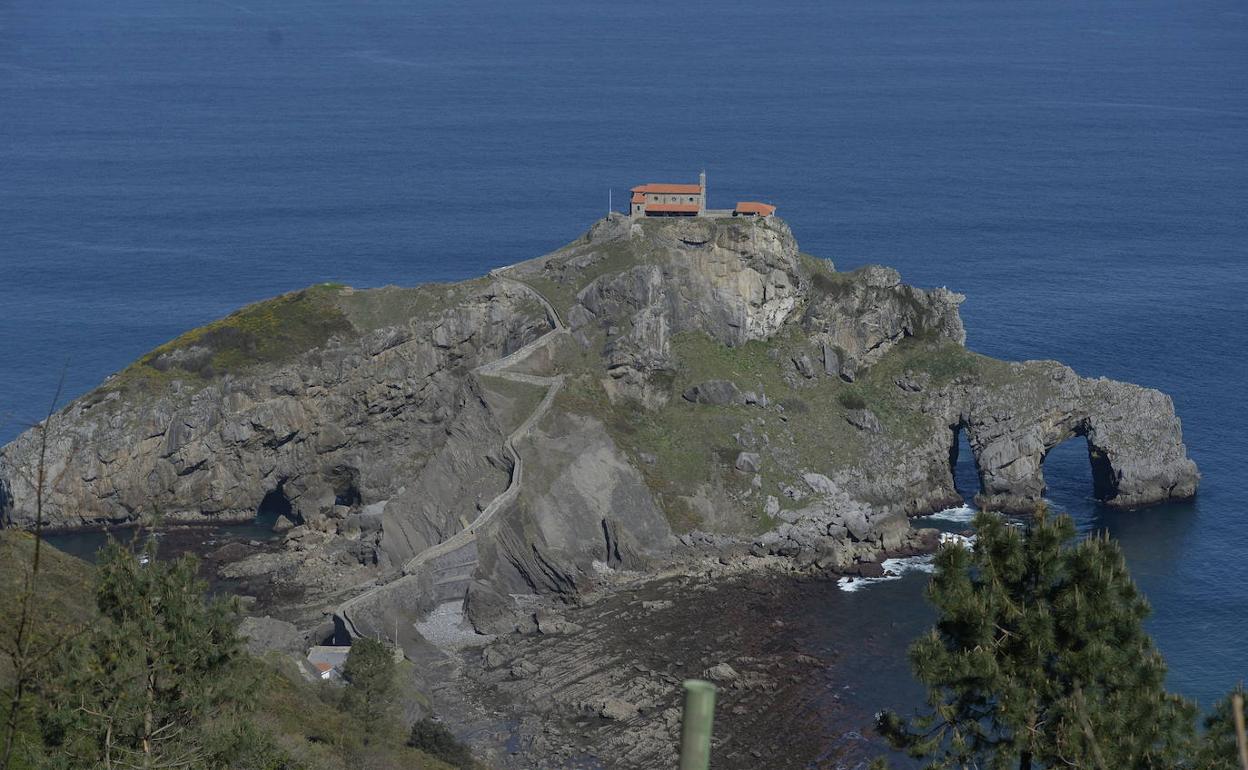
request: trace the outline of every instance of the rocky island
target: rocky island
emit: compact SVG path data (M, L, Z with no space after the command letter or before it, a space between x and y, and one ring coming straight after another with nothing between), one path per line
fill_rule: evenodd
M603 612L642 632L704 576L728 578L770 569L873 575L883 557L932 549L934 532L910 526L914 518L963 503L952 478L961 433L968 440L979 475L978 507L1027 513L1043 498L1043 457L1073 436L1086 439L1096 497L1106 505L1130 508L1194 496L1199 478L1168 395L1127 383L1084 378L1056 361L999 361L967 350L956 292L909 287L885 266L845 272L800 251L787 225L775 216L635 220L611 214L572 243L548 255L459 284L362 290L324 284L253 305L159 347L55 415L48 427L46 524L64 529L126 524L248 520L262 508L281 512L282 547L242 554L221 572L269 587L262 609L297 631L304 644L368 635L391 639L428 672L420 682L468 725L500 691L520 714L553 708L599 720L573 736L557 732L526 743L535 754L568 757L613 746L622 766L648 767L672 750L675 674L620 658L612 670L585 666L576 655L606 655ZM9 526L31 526L39 432L30 430L0 451L0 516ZM747 693L767 689L765 668L726 665L709 674Z

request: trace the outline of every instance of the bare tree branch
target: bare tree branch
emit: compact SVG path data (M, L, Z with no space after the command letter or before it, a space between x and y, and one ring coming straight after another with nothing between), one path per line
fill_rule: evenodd
M16 743L21 711L26 693L33 682L35 662L41 655L33 652L34 634L34 593L41 564L44 495L46 483L48 437L64 387L67 366L62 372L45 418L39 427L39 452L36 470L35 494L36 498L33 554L30 569L26 575L19 605L19 613L14 643L9 654L13 664L15 681L4 728L3 750L0 754L0 770L7 770L10 766Z

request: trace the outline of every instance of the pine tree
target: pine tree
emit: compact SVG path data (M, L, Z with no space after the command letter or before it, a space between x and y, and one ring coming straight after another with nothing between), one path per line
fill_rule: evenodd
M113 542L102 551L97 573L96 601L101 619L88 633L76 638L58 658L41 690L46 743L72 767L109 767L162 768L194 766L203 760L198 728L205 716L247 703L234 666L242 651L235 633L232 608L224 601L206 601L204 583L196 578L197 562L190 557L158 562L153 540L137 555Z
M929 711L908 723L893 713L879 714L878 729L897 747L929 761L929 767L1031 768L1069 766L1108 769L1177 767L1192 747L1195 706L1164 690L1165 663L1141 627L1150 609L1132 582L1119 547L1103 535L1073 543L1076 532L1069 516L1050 517L1042 507L1025 528L1010 525L997 515L983 512L976 517L977 540L971 549L954 543L941 549L927 596L939 611L937 625L911 647L910 659L916 677L927 687Z
M1233 695L1238 693L1242 699L1245 695L1245 687L1241 684L1228 696L1217 703L1204 722L1205 730L1195 755L1193 766L1197 770L1242 770L1235 730L1233 712Z
M343 696L343 709L358 717L365 726L367 739L387 725L390 719L394 701L396 666L391 649L381 642L363 637L353 643L343 670L343 676L347 683Z

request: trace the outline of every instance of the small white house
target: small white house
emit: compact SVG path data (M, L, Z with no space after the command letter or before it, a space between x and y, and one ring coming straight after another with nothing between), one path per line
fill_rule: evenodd
M314 646L307 652L307 658L320 680L335 681L342 679L342 671L350 651L350 646Z

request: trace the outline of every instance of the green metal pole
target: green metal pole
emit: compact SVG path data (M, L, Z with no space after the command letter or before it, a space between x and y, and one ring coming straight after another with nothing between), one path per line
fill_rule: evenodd
M716 689L712 683L701 680L686 680L683 684L685 691L685 700L682 721L682 731L680 761L680 770L708 770Z

